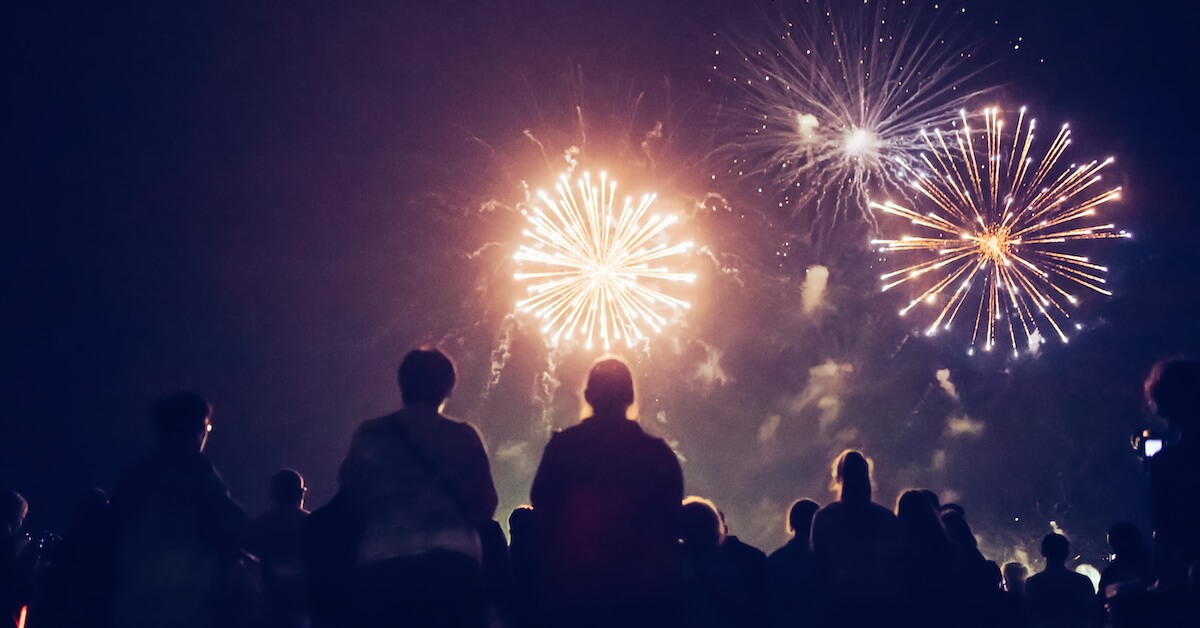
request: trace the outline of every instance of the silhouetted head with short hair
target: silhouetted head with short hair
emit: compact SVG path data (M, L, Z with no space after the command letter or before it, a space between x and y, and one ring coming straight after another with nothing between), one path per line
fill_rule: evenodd
M1195 422L1200 416L1200 360L1188 358L1176 358L1160 361L1154 365L1144 384L1145 397L1150 409L1176 427L1182 427Z
M1026 566L1019 562L1009 562L1004 565L1002 570L1004 589L1009 592L1019 595L1024 594L1025 588L1025 584L1028 573Z
M794 502L789 509L787 520L787 530L793 537L807 541L810 535L813 518L821 506L811 499L799 499Z
M508 519L510 536L514 537L527 535L531 532L531 528L534 524L534 512L531 506L527 505L521 505L512 510Z
M977 550L978 542L965 518L960 512L950 509L944 509L941 516L941 521L947 537L954 543L965 550Z
M719 548L722 541L724 526L718 509L712 501L698 496L689 496L683 500L681 519L681 537L685 548L691 551L714 551Z
M1107 541L1113 553L1118 558L1140 558L1148 552L1140 531L1135 524L1128 522L1115 523L1107 532Z
M397 379L401 392L402 400L405 406L428 406L439 407L450 395L456 383L456 369L451 359L437 348L422 347L409 352L402 361L397 373Z
M20 493L14 490L3 492L3 515L7 533L10 537L16 535L23 526L24 522L29 510L28 502Z
M855 450L845 450L836 459L833 466L833 474L834 486L839 492L839 500L845 502L871 502L871 461L861 453Z
M940 513L942 507L937 493L929 489L917 489L921 494L925 496L930 503L933 509L936 513Z
M945 535L939 516L927 497L922 491L914 490L907 490L901 494L897 501L895 513L902 529L906 530L908 534L927 542L932 542L940 540L944 543Z
M635 389L631 370L622 359L610 356L599 359L593 365L589 373L584 391L584 399L591 408L594 417L620 417L629 418L629 409L635 403Z
M189 391L180 391L158 400L152 405L150 413L151 423L158 446L163 449L180 450L203 451L211 428L212 407L206 399L197 393Z
M271 478L269 491L268 495L273 506L283 508L302 508L304 496L307 490L302 475L293 469L283 469L276 472Z
M1041 555L1046 559L1047 567L1065 567L1065 562L1069 556L1070 546L1068 539L1063 535L1056 533L1049 533L1042 538L1041 545Z

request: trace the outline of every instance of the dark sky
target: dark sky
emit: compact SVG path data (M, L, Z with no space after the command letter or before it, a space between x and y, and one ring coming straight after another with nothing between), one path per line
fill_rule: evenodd
M526 499L527 475L539 452L540 410L532 397L546 355L527 334L515 333L512 356L498 387L485 398L490 350L501 340L510 292L496 252L468 258L482 244L512 240L513 212L478 212L489 198L509 207L521 198L520 179L544 177L524 129L562 151L576 134L575 102L604 129L627 124L636 135L660 120L667 123L670 185L678 196L703 196L706 119L725 94L708 82L713 33L750 32L770 2L565 2L270 2L24 3L6 19L6 355L9 367L0 426L0 481L29 495L35 526L60 527L73 495L90 485L108 486L148 445L145 411L153 397L183 387L202 391L217 406L209 452L236 495L252 512L264 507L266 478L277 467L292 465L308 476L314 505L332 495L336 467L357 422L395 408L394 367L417 342L442 340L461 362L463 383L449 411L479 423L495 457L506 508ZM804 492L823 499L833 441L815 435L818 410L795 399L816 385L840 400L842 417L879 464L879 500L890 505L897 490L915 481L956 492L997 548L1036 538L1053 518L1094 542L1114 517L1144 518L1139 469L1126 437L1145 422L1137 385L1155 357L1200 352L1196 192L1195 25L1188 8L1174 3L1018 2L968 3L972 11L1001 21L988 35L1004 97L1073 124L1087 150L1116 155L1126 192L1117 219L1137 237L1105 251L1117 297L1090 302L1088 332L1025 362L967 361L956 346L913 338L890 319L875 326L874 270L854 267L862 252L813 249L771 276L780 283L736 288L706 274L710 296L670 357L639 357L644 419L665 413L654 429L678 443L691 491L713 496L750 539L772 546L781 541L782 506ZM777 320L775 307L745 305L781 286L795 293L808 263L831 267L829 308L820 320ZM702 235L748 259L773 246L751 227L696 221ZM583 358L562 360L554 424L568 422ZM947 442L941 427L948 416L966 414L987 425L970 443ZM933 373L948 367L962 397L956 404L941 396ZM696 374L713 350L723 355L724 385ZM765 446L756 436L766 416L784 413L777 441ZM927 461L939 450L948 460L934 472ZM752 203L727 189L734 208ZM605 153L599 133L590 148Z

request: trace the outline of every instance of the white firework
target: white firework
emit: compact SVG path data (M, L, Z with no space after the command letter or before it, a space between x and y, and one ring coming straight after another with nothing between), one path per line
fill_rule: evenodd
M738 136L724 153L730 174L768 178L759 191L777 195L779 208L791 207L794 214L810 207L818 218L834 222L859 215L873 223L869 199L873 192L902 190L907 169L922 149L920 130L946 125L976 92L967 88L983 67L972 63L970 52L948 35L948 20L964 11L938 5L923 7L907 2L896 3L808 0L782 21L771 41L756 45L743 43L717 53L716 71L722 63L735 87L732 98Z

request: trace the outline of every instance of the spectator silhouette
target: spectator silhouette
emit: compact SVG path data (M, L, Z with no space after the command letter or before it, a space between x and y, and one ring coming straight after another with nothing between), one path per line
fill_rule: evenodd
M536 531L535 516L531 507L526 504L513 509L509 517L508 577L505 584L507 612L516 626L526 626L532 621L533 601L533 580L537 563L536 553L539 542Z
M531 497L539 535L538 601L540 622L546 625L579 626L640 625L670 625L677 621L679 516L683 494L682 470L674 453L663 440L647 435L629 413L636 400L632 374L623 360L603 357L592 366L583 395L593 414L577 424L551 436L532 484Z
M1044 537L1041 544L1041 554L1046 560L1046 566L1043 571L1027 578L1026 591L1031 623L1035 628L1082 628L1092 625L1095 618L1095 593L1091 581L1085 576L1069 570L1065 564L1069 554L1069 541L1063 536L1052 532Z
M178 392L160 400L151 407L151 421L156 443L154 450L121 478L111 498L116 527L116 590L113 611L117 628L173 628L241 625L252 620L252 579L240 548L246 519L240 506L232 500L221 477L203 453L211 428L211 405L194 392Z
M930 626L948 625L950 619L946 614L947 594L956 584L956 564L954 547L947 537L937 514L927 495L920 491L910 490L901 494L897 501L896 512L900 539L899 562L901 575L900 584L904 617L915 625Z
M816 572L810 545L811 530L813 518L820 507L816 502L808 499L801 499L794 502L787 513L786 528L791 537L787 543L769 556L769 568L770 588L769 599L773 626L796 625L813 613L816 602Z
M6 491L0 496L3 500L4 534L0 542L0 603L3 607L0 611L7 625L15 625L22 606L28 602L29 575L22 573L19 559L29 541L23 530L29 508L27 500L17 491Z
M339 475L340 487L352 511L362 518L362 533L356 552L355 584L349 612L354 626L483 626L487 620L482 564L483 552L479 529L492 521L498 501L485 448L475 427L439 414L456 381L455 367L448 357L436 349L423 348L407 353L397 372L404 407L398 412L364 422L356 431Z
M1181 623L1200 622L1200 494L1200 440L1192 432L1200 418L1200 360L1188 359L1162 360L1154 366L1144 385L1146 400L1151 410L1168 423L1176 437L1147 462L1150 484L1151 515L1154 527L1155 562L1164 603L1175 609L1173 621Z
M78 498L72 521L64 537L57 557L51 565L45 578L43 596L40 603L30 612L36 616L36 625L45 628L78 628L103 625L112 612L108 605L114 593L112 574L106 571L112 563L111 546L111 515L108 497L101 489L90 489Z
M272 506L267 512L251 522L247 533L246 548L261 560L267 624L270 628L300 628L308 625L306 604L303 553L303 529L308 512L303 505L306 488L302 475L291 469L283 469L272 475L268 495Z
M1004 590L1001 607L1001 625L1014 628L1028 626L1028 621L1026 609L1026 581L1028 574L1028 570L1025 565L1019 562L1009 562L1002 567L1002 574Z
M871 464L859 451L847 450L837 457L833 466L834 487L839 491L838 500L821 508L813 518L811 543L822 591L825 619L832 624L863 626L883 625L891 621L897 598L895 563L898 547L896 518L890 510L872 502Z
M962 507L952 504L943 506L941 521L947 537L953 545L955 558L954 577L955 582L952 605L958 608L953 612L961 616L970 616L972 621L978 625L997 619L993 611L1002 603L1000 566L984 557L978 548L978 542L965 518Z
M718 509L722 531L720 551L736 569L740 577L746 584L747 603L745 607L746 625L762 626L767 620L768 614L767 602L769 570L769 562L766 554L761 550L742 541L735 535L731 534L724 512Z
M1116 524L1109 529L1107 537L1113 557L1112 562L1104 568L1099 584L1098 596L1105 609L1109 624L1115 628L1129 628L1149 625L1148 621L1151 611L1147 591L1153 581L1151 556L1137 527L1133 523L1124 522Z
M710 500L695 496L690 496L683 501L680 533L684 559L684 590L685 594L684 623L690 628L720 628L743 626L760 626L755 587L748 574L724 548L726 529L719 510Z

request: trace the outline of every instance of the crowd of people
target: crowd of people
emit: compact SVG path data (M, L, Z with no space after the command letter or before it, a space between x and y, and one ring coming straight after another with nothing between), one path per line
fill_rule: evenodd
M592 366L583 394L591 415L550 437L533 482L529 504L510 513L507 536L496 518L498 501L485 448L476 428L440 413L455 384L454 364L436 348L409 352L397 372L403 408L359 426L339 472L337 494L311 513L304 508L305 479L284 468L270 479L270 511L249 519L203 452L211 427L212 406L197 393L179 392L154 403L149 414L157 446L107 493L95 489L81 498L75 520L58 542L30 539L22 529L29 505L16 490L0 494L6 526L0 549L0 624L30 628L123 628L469 626L553 627L628 626L731 627L787 626L1076 627L1196 626L1200 559L1200 458L1189 426L1200 416L1200 362L1173 359L1156 365L1145 385L1150 408L1173 425L1178 438L1149 461L1153 544L1131 523L1114 524L1108 535L1113 554L1096 590L1090 580L1068 568L1069 539L1053 532L1041 540L1045 569L1033 575L1020 562L999 566L980 553L963 508L922 489L903 491L892 510L873 501L871 459L852 449L838 455L831 468L838 499L825 505L801 498L785 514L790 540L769 555L730 534L721 511L711 500L687 494L679 459L663 440L647 434L629 414L635 402L634 377L624 361L604 357Z

